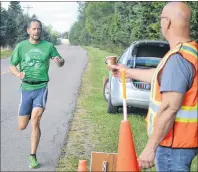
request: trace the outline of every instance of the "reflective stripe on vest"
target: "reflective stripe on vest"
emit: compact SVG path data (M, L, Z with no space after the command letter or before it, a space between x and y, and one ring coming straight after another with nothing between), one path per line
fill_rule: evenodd
M197 113L197 105L193 107L181 107L181 109L177 112L175 121L182 122L194 123L198 122ZM159 109L159 105L156 104L151 101L149 106L150 108L151 113L149 117L149 124L151 124L148 129L149 133L148 134L150 135L152 131L152 124L153 126L155 116Z
M198 57L198 53L196 49L192 46L189 46L183 45L181 49L181 50L190 54L196 57L197 59Z

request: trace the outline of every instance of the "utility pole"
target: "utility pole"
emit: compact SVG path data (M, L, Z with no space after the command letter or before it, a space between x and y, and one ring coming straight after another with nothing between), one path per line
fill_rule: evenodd
M27 5L26 7L22 7L27 9L27 16L29 16L29 9L32 8L34 7L32 7Z

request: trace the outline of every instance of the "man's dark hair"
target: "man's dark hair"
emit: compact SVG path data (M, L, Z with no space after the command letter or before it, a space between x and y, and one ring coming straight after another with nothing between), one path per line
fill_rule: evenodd
M30 28L31 23L33 22L37 22L41 25L40 26L42 30L42 25L41 21L40 21L37 19L31 19L28 23L28 28Z

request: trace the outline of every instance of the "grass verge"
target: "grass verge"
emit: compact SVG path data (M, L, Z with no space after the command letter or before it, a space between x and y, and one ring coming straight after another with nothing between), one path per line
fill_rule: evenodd
M119 134L120 122L123 118L121 114L115 115L110 115L106 113L106 103L104 100L102 93L102 80L104 76L107 76L106 66L104 62L105 56L114 54L99 50L98 48L84 47L88 52L89 60L86 70L82 79L82 83L75 113L71 125L68 139L67 139L65 147L63 147L61 156L56 168L56 171L77 171L78 163L79 159L83 159L87 160L88 167L89 169L90 165L91 151L106 152L106 153L117 152ZM129 114L128 118L130 122L133 134L136 149L136 153L139 155L143 149L146 143L147 139L146 129L144 120L145 116L136 114ZM197 158L193 161L192 170L190 171L197 171ZM146 171L157 171L153 168Z
M7 58L11 56L12 52L12 50L1 50L1 59Z

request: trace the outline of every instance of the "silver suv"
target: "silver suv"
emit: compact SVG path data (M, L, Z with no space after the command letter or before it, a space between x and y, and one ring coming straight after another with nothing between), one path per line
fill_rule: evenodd
M129 48L126 49L122 55L117 61L117 63L126 65L127 66L131 68L136 68L145 69L158 67L157 66L163 56L168 52L169 48L169 47L168 43L164 41L159 41L143 40L141 41L136 41L131 44ZM111 75L111 72L109 72L109 77L105 80L103 89L103 93L104 97L107 102L107 112L111 114L118 113L119 108L122 108L123 103L122 94L122 84L119 78L115 77ZM149 98L150 84L133 80L131 78L130 82L126 83L127 105L129 107L133 107L145 109L148 109L149 102Z

